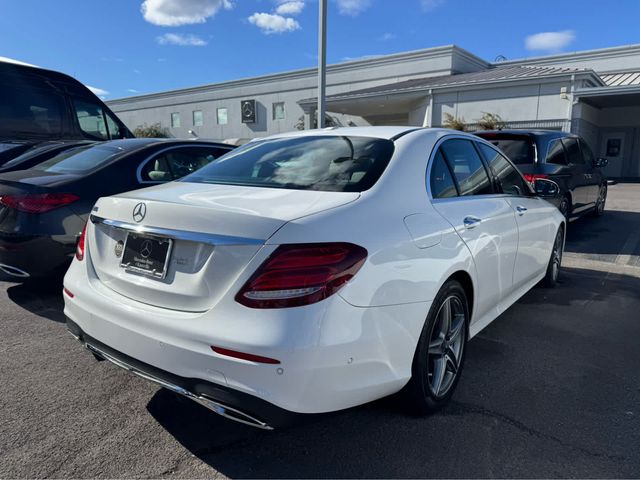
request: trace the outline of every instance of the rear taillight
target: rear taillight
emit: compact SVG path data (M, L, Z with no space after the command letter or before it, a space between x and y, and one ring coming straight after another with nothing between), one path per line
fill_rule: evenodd
M547 179L549 175L545 174L523 174L524 177L526 181L533 185L534 184L536 179Z
M85 227L84 227L77 244L77 247L75 256L78 261L82 261L84 258L85 251L86 231L87 227L85 223Z
M348 243L320 243L316 244L302 244L282 245L261 265L257 271L247 282L236 296L236 301L250 308L283 308L307 305L320 301L334 294L358 272L367 257L367 251L362 247Z
M45 213L52 210L72 203L80 199L78 196L70 193L49 193L45 194L9 195L4 195L0 197L0 204L1 204L13 209L28 213Z

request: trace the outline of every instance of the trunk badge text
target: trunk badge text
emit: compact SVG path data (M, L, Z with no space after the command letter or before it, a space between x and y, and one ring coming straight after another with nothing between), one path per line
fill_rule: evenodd
M139 203L134 207L133 212L133 219L138 223L139 223L145 218L146 214L146 204L142 203Z
M122 255L124 247L124 242L122 241L118 241L115 246L115 254L118 259Z

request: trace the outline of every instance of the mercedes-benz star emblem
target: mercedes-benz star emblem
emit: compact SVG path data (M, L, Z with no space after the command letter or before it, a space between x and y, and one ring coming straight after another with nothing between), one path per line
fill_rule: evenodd
M146 214L146 205L143 203L139 203L134 207L133 212L133 220L139 223L140 222L145 218Z
M152 252L153 246L151 241L149 240L145 240L142 244L140 251L141 256L145 259L149 257Z

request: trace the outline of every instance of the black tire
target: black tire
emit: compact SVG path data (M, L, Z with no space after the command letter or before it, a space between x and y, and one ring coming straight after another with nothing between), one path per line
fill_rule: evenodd
M436 296L428 313L414 356L412 368L412 377L404 390L407 405L411 412L422 415L436 410L447 404L454 392L463 369L468 334L469 312L467 297L461 283L450 279L445 283ZM447 330L451 335L443 335L446 310L445 302L449 304L451 330ZM440 345L435 345L441 337L442 341ZM434 388L439 384L439 390ZM429 344L433 344L430 351ZM442 352L436 354L435 350Z
M607 195L607 188L606 184L602 184L599 188L599 193L593 213L594 216L599 217L603 215L604 213Z
M566 196L563 196L558 207L559 211L562 213L565 218L566 222L568 223L571 212L571 201L568 195L564 195Z
M543 285L548 288L553 288L557 285L561 267L564 244L564 226L560 226L556 235L551 255L543 281Z

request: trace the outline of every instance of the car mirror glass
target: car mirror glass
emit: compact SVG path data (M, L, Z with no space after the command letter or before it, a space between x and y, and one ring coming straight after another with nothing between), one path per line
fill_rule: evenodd
M534 184L534 188L536 195L542 198L554 198L560 195L560 189L557 183L553 181L546 179L539 179L541 178L535 180Z

